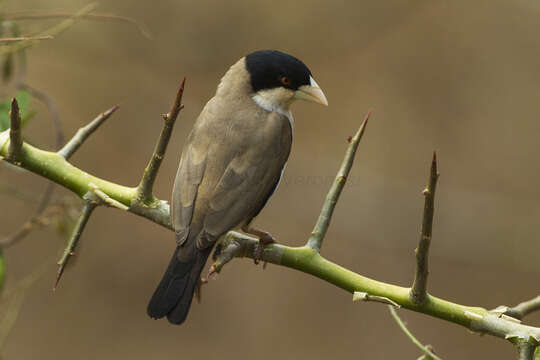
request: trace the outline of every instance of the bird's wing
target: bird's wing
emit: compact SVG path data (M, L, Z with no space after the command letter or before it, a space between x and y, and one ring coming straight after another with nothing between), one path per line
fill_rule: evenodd
M266 120L266 127L258 130L266 144L247 147L244 151L236 153L228 164L213 191L204 219L203 231L197 242L198 248L204 248L210 245L222 234L237 226L244 221L249 221L259 213L276 187L280 179L282 171L289 154L292 141L292 133L289 121L284 116L273 113Z
M281 172L281 166L275 157L262 156L255 158L248 153L236 157L230 162L217 185L209 202L209 206L204 219L203 232L197 241L197 246L202 249L208 247L220 236L225 232L238 225L244 220L252 217L254 212L258 212L261 203L265 203L269 192L274 188Z
M171 222L176 234L177 243L180 245L185 242L189 234L190 226L193 214L195 201L197 194L199 185L203 178L207 161L206 147L202 146L197 146L189 140L182 156L175 180L172 197L171 206Z

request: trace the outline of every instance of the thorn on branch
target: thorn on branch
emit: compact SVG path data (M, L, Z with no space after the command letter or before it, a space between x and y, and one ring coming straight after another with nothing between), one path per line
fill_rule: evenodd
M144 171L144 173L138 188L137 202L147 204L153 201L153 186L166 151L172 132L176 120L179 113L184 107L181 103L186 79L184 78L179 88L174 102L169 112L161 115L164 121L163 127L161 133L150 160Z
M89 183L88 185L91 191L97 198L100 201L105 205L112 207L116 207L117 208L125 211L129 210L129 207L107 195L106 193L101 190L100 190L98 186L92 183Z
M431 346L425 346L410 332L393 307L389 305L388 308L392 316L398 325L401 329L414 344L421 349L428 358L428 359L441 360L438 356L433 353Z
M325 235L331 221L332 215L349 173L351 169L358 146L366 128L371 112L368 112L365 118L357 132L350 140L344 159L336 177L328 193L320 213L319 217L310 237L306 245L317 252L320 252Z
M13 98L11 103L10 118L10 141L8 150L8 154L6 160L11 162L15 162L19 155L22 150L23 141L22 141L21 118L20 112L17 100Z
M85 197L81 214L75 226L71 236L61 258L57 263L59 266L53 289L55 291L57 287L62 275L69 260L75 253L74 250L91 215L98 203L92 199L92 196L85 196Z
M378 302L386 304L393 306L397 308L401 308L401 305L400 305L394 301L386 297L371 295L366 292L361 292L355 291L353 294L353 302L360 301L371 301Z
M117 104L108 110L104 112L99 115L87 125L79 129L76 133L68 142L63 148L58 151L58 154L65 158L67 160L75 153L88 137L100 127L120 106Z
M410 293L411 299L415 305L419 305L423 304L427 297L427 283L429 271L428 268L428 261L429 249L432 236L432 230L434 211L434 204L436 187L439 176L436 152L434 152L431 164L430 173L428 184L423 193L425 200L421 234L419 245L415 251L416 255L416 271L413 285Z

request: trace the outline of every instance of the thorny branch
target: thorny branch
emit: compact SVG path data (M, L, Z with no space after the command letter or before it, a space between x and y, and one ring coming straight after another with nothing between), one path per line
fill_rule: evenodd
M430 173L428 184L423 193L425 200L421 235L418 247L415 251L417 264L414 282L411 291L411 298L415 304L421 304L427 299L427 283L429 271L428 266L428 257L430 244L432 237L432 230L434 211L434 203L436 187L439 174L437 167L437 159L436 152L434 152L431 164Z
M316 224L309 239L308 238L307 246L319 252L322 246L322 243L328 229L333 212L353 164L355 154L368 122L370 115L369 111L356 134L350 139L346 154L335 180L330 189Z
M58 151L58 154L63 157L67 160L75 153L88 137L102 125L119 107L119 105L116 105L108 110L100 114L93 120L88 124L78 130L74 136L67 142L67 144Z
M22 141L21 121L21 117L17 100L13 98L11 103L10 120L10 140L8 153L7 160L11 162L15 162L19 156L22 149L23 139Z
M145 170L144 171L142 179L138 187L138 201L147 204L151 203L153 201L154 197L152 192L154 183L169 142L174 125L179 113L183 107L181 103L186 79L184 78L179 88L174 102L169 112L162 115L164 122L163 128L151 158Z
M83 201L84 200L82 209L81 214L77 222L70 238L60 260L57 263L59 267L58 270L53 290L56 289L66 266L70 258L75 255L74 251L76 246L89 219L93 211L98 204L98 200L96 199L94 194L90 193L83 197Z
M413 302L410 295L412 289L374 280L355 273L328 260L320 255L320 242L317 236L311 236L307 246L292 247L276 244L267 245L260 256L263 261L295 269L317 277L351 293L363 292L369 295L387 299L405 308L461 325L473 331L506 339L518 346L523 354L526 342L532 349L532 354L540 339L540 328L520 324L518 320L478 307L464 306L429 295L428 300L420 304ZM139 188L129 188L96 177L83 171L68 163L64 156L38 149L24 142L16 165L49 179L64 186L83 198L91 191L97 195L96 189L108 199L124 206L131 212L171 229L168 204L164 201L156 199L151 205L142 204L139 200ZM235 232L229 232L220 241L219 247L222 251L216 255L216 272L233 257L253 257L255 248L258 244L258 239ZM321 211L318 222L322 235L326 231L336 202L346 176L352 164L352 159L357 145L350 145L335 183L331 188ZM6 156L10 147L10 130L0 133L0 156ZM360 139L366 122L365 121L351 143ZM422 233L431 235L431 231Z
M99 205L104 205L118 208L122 210L129 210L128 206L111 197L97 185L91 182L88 185L89 190L83 197L83 209L61 258L58 262L59 267L54 287L56 289L66 266L76 247L84 229L95 207ZM150 162L144 173L143 180L137 189L138 197L132 202L137 203L138 208L145 208L138 202L145 197L141 194L146 194L153 198L152 191L152 187L168 144L174 123L182 107L181 102L185 82L185 78L179 88L177 95L169 113L163 116L164 120L164 124L163 129ZM102 123L106 120L120 107L116 105L110 109L99 115L87 125L79 129L73 137L58 153L62 157L67 160L75 153L88 137L98 129Z

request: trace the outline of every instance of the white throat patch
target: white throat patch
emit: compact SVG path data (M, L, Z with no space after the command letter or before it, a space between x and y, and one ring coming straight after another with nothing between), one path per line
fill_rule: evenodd
M257 105L266 110L270 112L276 112L287 117L292 127L293 123L293 117L291 111L290 113L289 107L292 101L292 95L290 94L291 90L286 89L282 88L274 88L276 89L264 90L260 91L253 95L252 98Z

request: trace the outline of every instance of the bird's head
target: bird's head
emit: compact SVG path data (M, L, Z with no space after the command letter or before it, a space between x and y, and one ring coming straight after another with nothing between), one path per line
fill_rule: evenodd
M273 50L262 50L251 53L245 57L245 66L250 78L252 94L251 95L255 102L264 108L271 111L288 112L289 106L293 101L298 99L310 101L325 105L328 105L327 99L319 86L312 77L311 72L303 62L295 57L279 51Z

